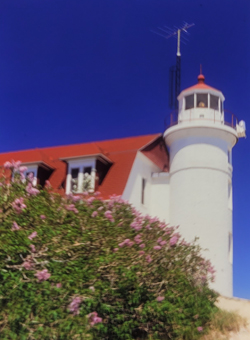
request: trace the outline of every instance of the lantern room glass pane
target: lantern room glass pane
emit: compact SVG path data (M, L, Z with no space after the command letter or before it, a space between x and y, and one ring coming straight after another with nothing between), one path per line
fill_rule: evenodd
M194 95L192 94L193 95L186 96L185 99L185 108L186 110L194 108Z
M212 95L210 95L210 108L218 111L219 109L219 97Z
M208 106L208 94L204 94L198 93L197 96L197 107L203 108L207 108Z

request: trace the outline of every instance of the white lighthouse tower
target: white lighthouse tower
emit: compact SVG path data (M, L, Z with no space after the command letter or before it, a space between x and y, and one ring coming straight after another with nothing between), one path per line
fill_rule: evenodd
M190 241L199 236L199 245L205 250L203 255L210 260L216 271L216 278L211 287L224 296L232 296L232 260L233 256L232 219L232 149L239 137L245 136L244 122L238 124L237 119L233 114L225 111L223 103L225 99L221 91L215 89L205 84L205 78L201 73L198 77L198 84L182 91L178 97L179 111L171 115L170 123L164 134L165 141L169 149L170 155L170 225L179 225L181 234Z

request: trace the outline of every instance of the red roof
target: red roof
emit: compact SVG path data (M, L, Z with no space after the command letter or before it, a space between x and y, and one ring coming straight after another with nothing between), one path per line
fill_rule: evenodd
M190 91L200 89L205 89L218 91L220 91L206 84L205 83L205 79L204 75L200 74L198 77L198 83L195 85L183 90L182 92Z
M140 151L159 167L163 171L168 171L168 154L161 134L150 135L118 139L96 142L36 149L4 153L0 154L0 165L2 165L7 161L16 160L20 160L24 163L43 163L50 167L54 171L50 177L49 180L54 189L61 191L60 188L62 184L66 179L67 164L62 160L67 158L82 157L97 155L104 156L109 159L112 164L103 181L98 189L101 193L103 198L107 198L113 194L122 195L135 158L138 151Z

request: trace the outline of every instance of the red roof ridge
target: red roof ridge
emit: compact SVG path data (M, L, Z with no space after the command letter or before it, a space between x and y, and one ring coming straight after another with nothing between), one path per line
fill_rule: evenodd
M40 151L40 152L48 149L52 149L64 147L78 146L87 145L93 145L101 151L103 151L101 147L97 144L99 143L108 142L114 142L119 141L132 139L136 139L148 137L149 138L151 137L155 139L162 135L162 133L158 133L156 134L142 135L136 136L124 137L120 138L103 140L97 141L93 141L84 143L68 144L52 146L37 148L38 147L28 149L12 150L4 152L0 152L0 155L8 154L10 153L23 152L36 151ZM147 144L151 142L151 141L147 143Z

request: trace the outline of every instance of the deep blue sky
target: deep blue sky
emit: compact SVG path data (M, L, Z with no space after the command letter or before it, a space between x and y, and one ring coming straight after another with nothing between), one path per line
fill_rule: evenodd
M181 47L182 57L182 89L195 84L199 73L199 65L203 64L203 72L208 84L221 90L226 98L225 107L233 112L249 126L250 102L250 0L245 0L1 0L0 5L0 152L30 148L67 144L163 132L164 128L164 118L169 114L168 101L168 68L175 63L176 43L175 39L166 40L150 32L158 26L181 26L183 21L196 23L190 30L189 42ZM233 156L234 176L234 296L250 298L250 139L241 139L234 149Z

